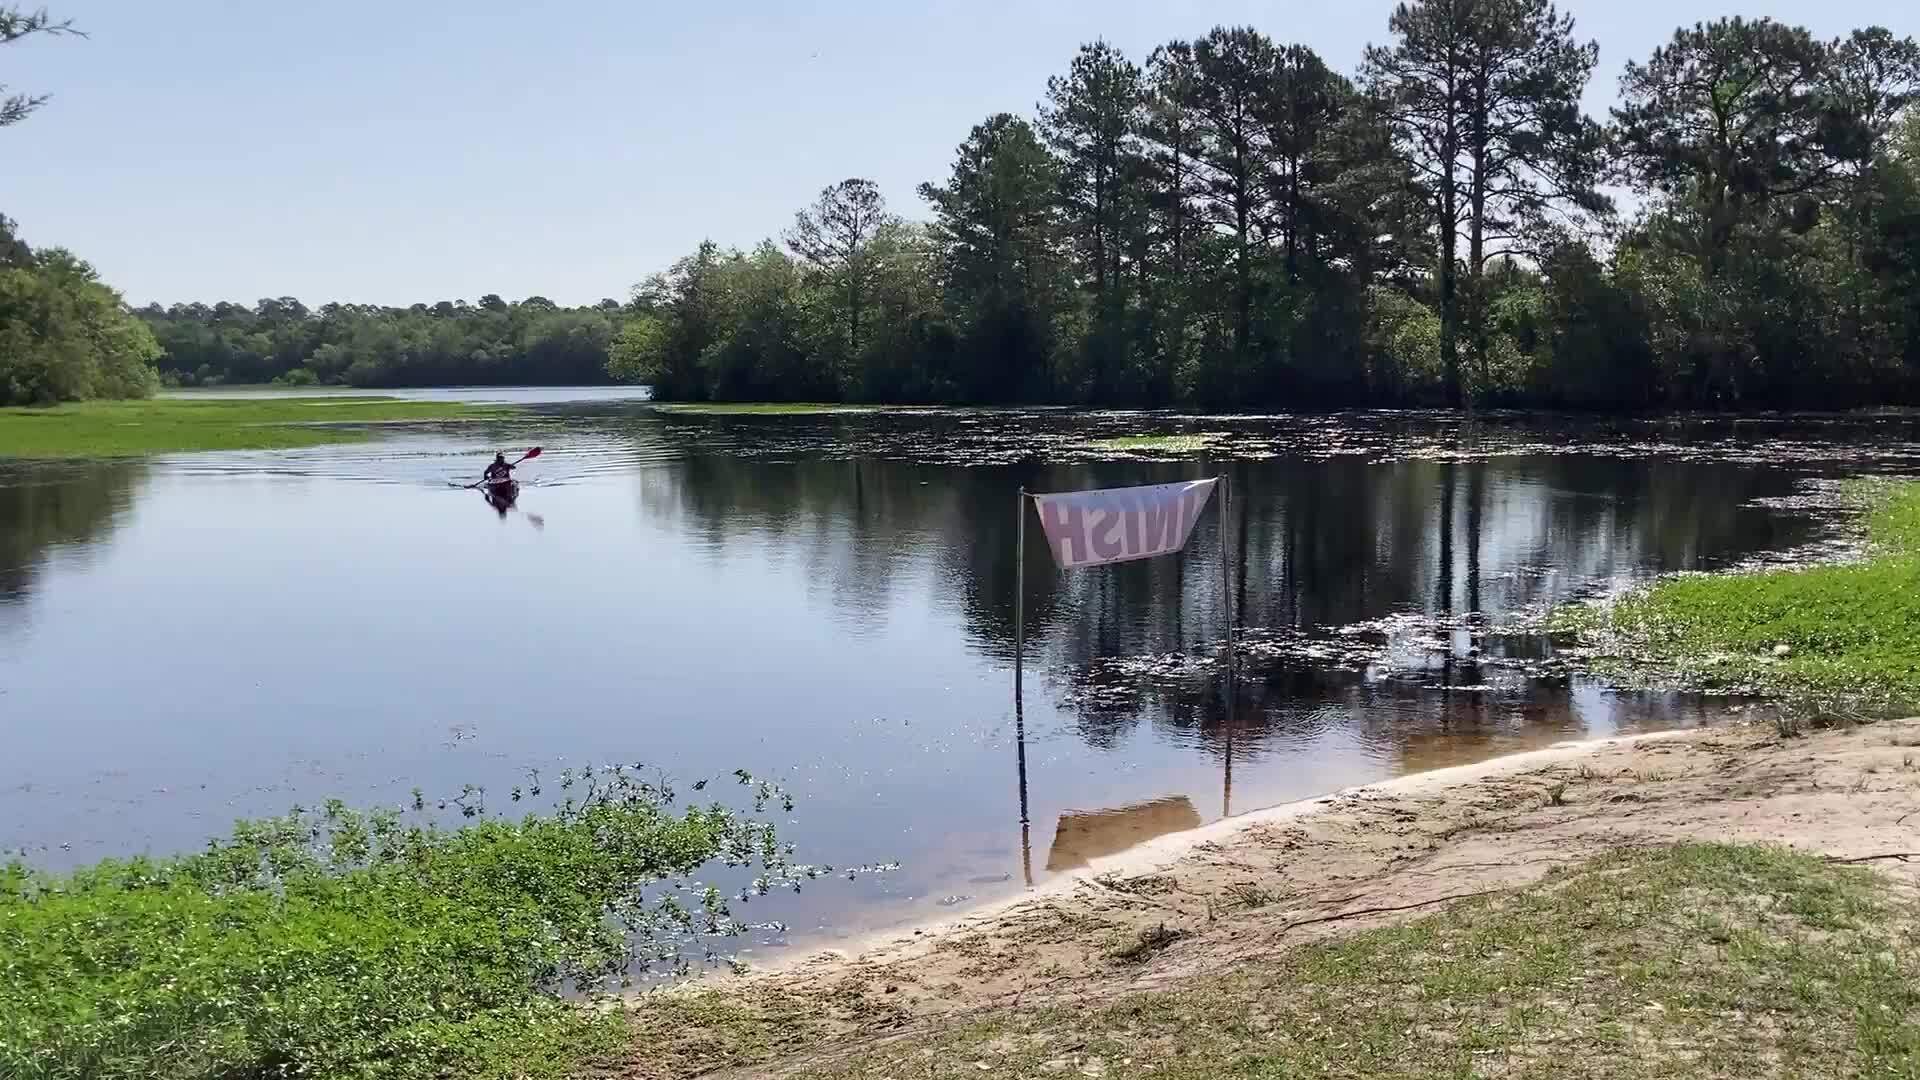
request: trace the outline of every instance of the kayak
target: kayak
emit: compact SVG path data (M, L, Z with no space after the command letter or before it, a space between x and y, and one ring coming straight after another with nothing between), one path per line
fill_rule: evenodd
M482 490L491 498L504 501L511 501L518 495L519 483L509 478L501 480L489 480L482 483Z

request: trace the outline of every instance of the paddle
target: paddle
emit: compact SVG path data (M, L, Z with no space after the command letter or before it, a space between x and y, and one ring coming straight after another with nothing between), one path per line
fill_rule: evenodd
M536 446L530 448L519 458L510 463L510 467L516 467L523 462L539 456L542 452L542 447ZM481 480L467 486L468 489L477 488L489 482L484 476Z

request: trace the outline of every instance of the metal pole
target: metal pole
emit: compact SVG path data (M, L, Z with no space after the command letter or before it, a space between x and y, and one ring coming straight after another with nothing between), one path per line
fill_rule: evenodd
M1014 685L1017 709L1021 698L1024 643L1024 550L1025 518L1027 495L1023 485L1018 490L1015 561L1016 565L1015 662L1015 674Z
M1017 768L1019 787L1019 817L1021 828L1021 842L1023 877L1025 885L1029 887L1033 885L1031 854L1027 769L1026 765L1023 712L1020 701L1016 697L1016 726Z
M1233 608L1232 565L1230 541L1232 502L1229 474L1223 473L1219 476L1221 493L1219 519L1223 593L1223 606L1227 627L1224 667L1224 687L1226 699L1226 748L1223 775L1223 816L1231 815L1232 757L1237 693L1235 685L1236 623Z
M1236 629L1233 608L1232 575L1230 536L1232 506L1231 501L1230 478L1224 472L1220 477L1220 507L1219 522L1221 545L1221 561L1223 594L1223 613L1225 617L1227 633L1226 672L1230 677L1233 667Z
M1025 525L1027 505L1027 495L1023 485L1018 491L1017 508L1016 542L1015 689L1015 706L1019 815L1021 830L1022 865L1024 884L1030 888L1033 884L1031 857L1029 811L1022 690L1022 678L1024 643L1024 601Z

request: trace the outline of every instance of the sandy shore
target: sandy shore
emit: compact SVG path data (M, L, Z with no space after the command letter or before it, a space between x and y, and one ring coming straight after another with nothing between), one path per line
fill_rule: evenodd
M945 921L816 953L747 977L702 984L747 997L766 992L812 997L851 1039L922 1027L953 1014L995 1005L1127 992L1233 966L1324 935L1416 916L1451 901L1531 883L1559 865L1582 861L1611 848L1694 840L1774 843L1871 864L1920 886L1920 718L1781 739L1771 726L1741 726L1574 743L1356 788L1247 814L1150 842L1018 897ZM1167 944L1141 963L1115 959L1145 934Z

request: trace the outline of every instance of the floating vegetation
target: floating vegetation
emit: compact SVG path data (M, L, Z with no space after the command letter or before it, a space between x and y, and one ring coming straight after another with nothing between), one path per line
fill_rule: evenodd
M1440 616L1403 612L1335 627L1245 629L1238 638L1236 654L1242 679L1258 680L1280 670L1343 674L1363 682L1395 681L1444 691L1523 692L1530 680L1565 678L1585 670L1586 651L1553 647L1547 635L1548 610L1543 605L1495 621L1477 613ZM1222 668L1222 646L1202 652L1096 658L1064 691L1066 701L1090 709L1137 709L1144 695L1214 693Z
M902 410L877 406L839 403L778 403L707 402L702 403L661 403L654 406L658 411L687 415L750 416L784 416L838 414L857 414Z
M1709 418L1595 422L1531 415L1483 414L1472 420L1447 412L1377 410L1326 414L1244 416L1118 411L1080 412L1058 409L886 408L852 405L651 405L650 411L688 421L682 436L701 448L756 458L870 458L954 465L988 465L1032 461L1067 464L1115 459L1172 460L1204 452L1240 460L1268 459L1469 462L1519 456L1587 455L1614 458L1771 465L1782 462L1920 470L1920 420L1874 421L1846 416L1727 422ZM847 423L755 425L748 439L726 421L758 415L846 417ZM1203 431L1167 432L1166 428L1203 426Z
M1125 435L1088 440L1080 445L1090 450L1151 456L1156 455L1190 455L1205 451L1231 438L1231 432L1203 432L1202 433Z

